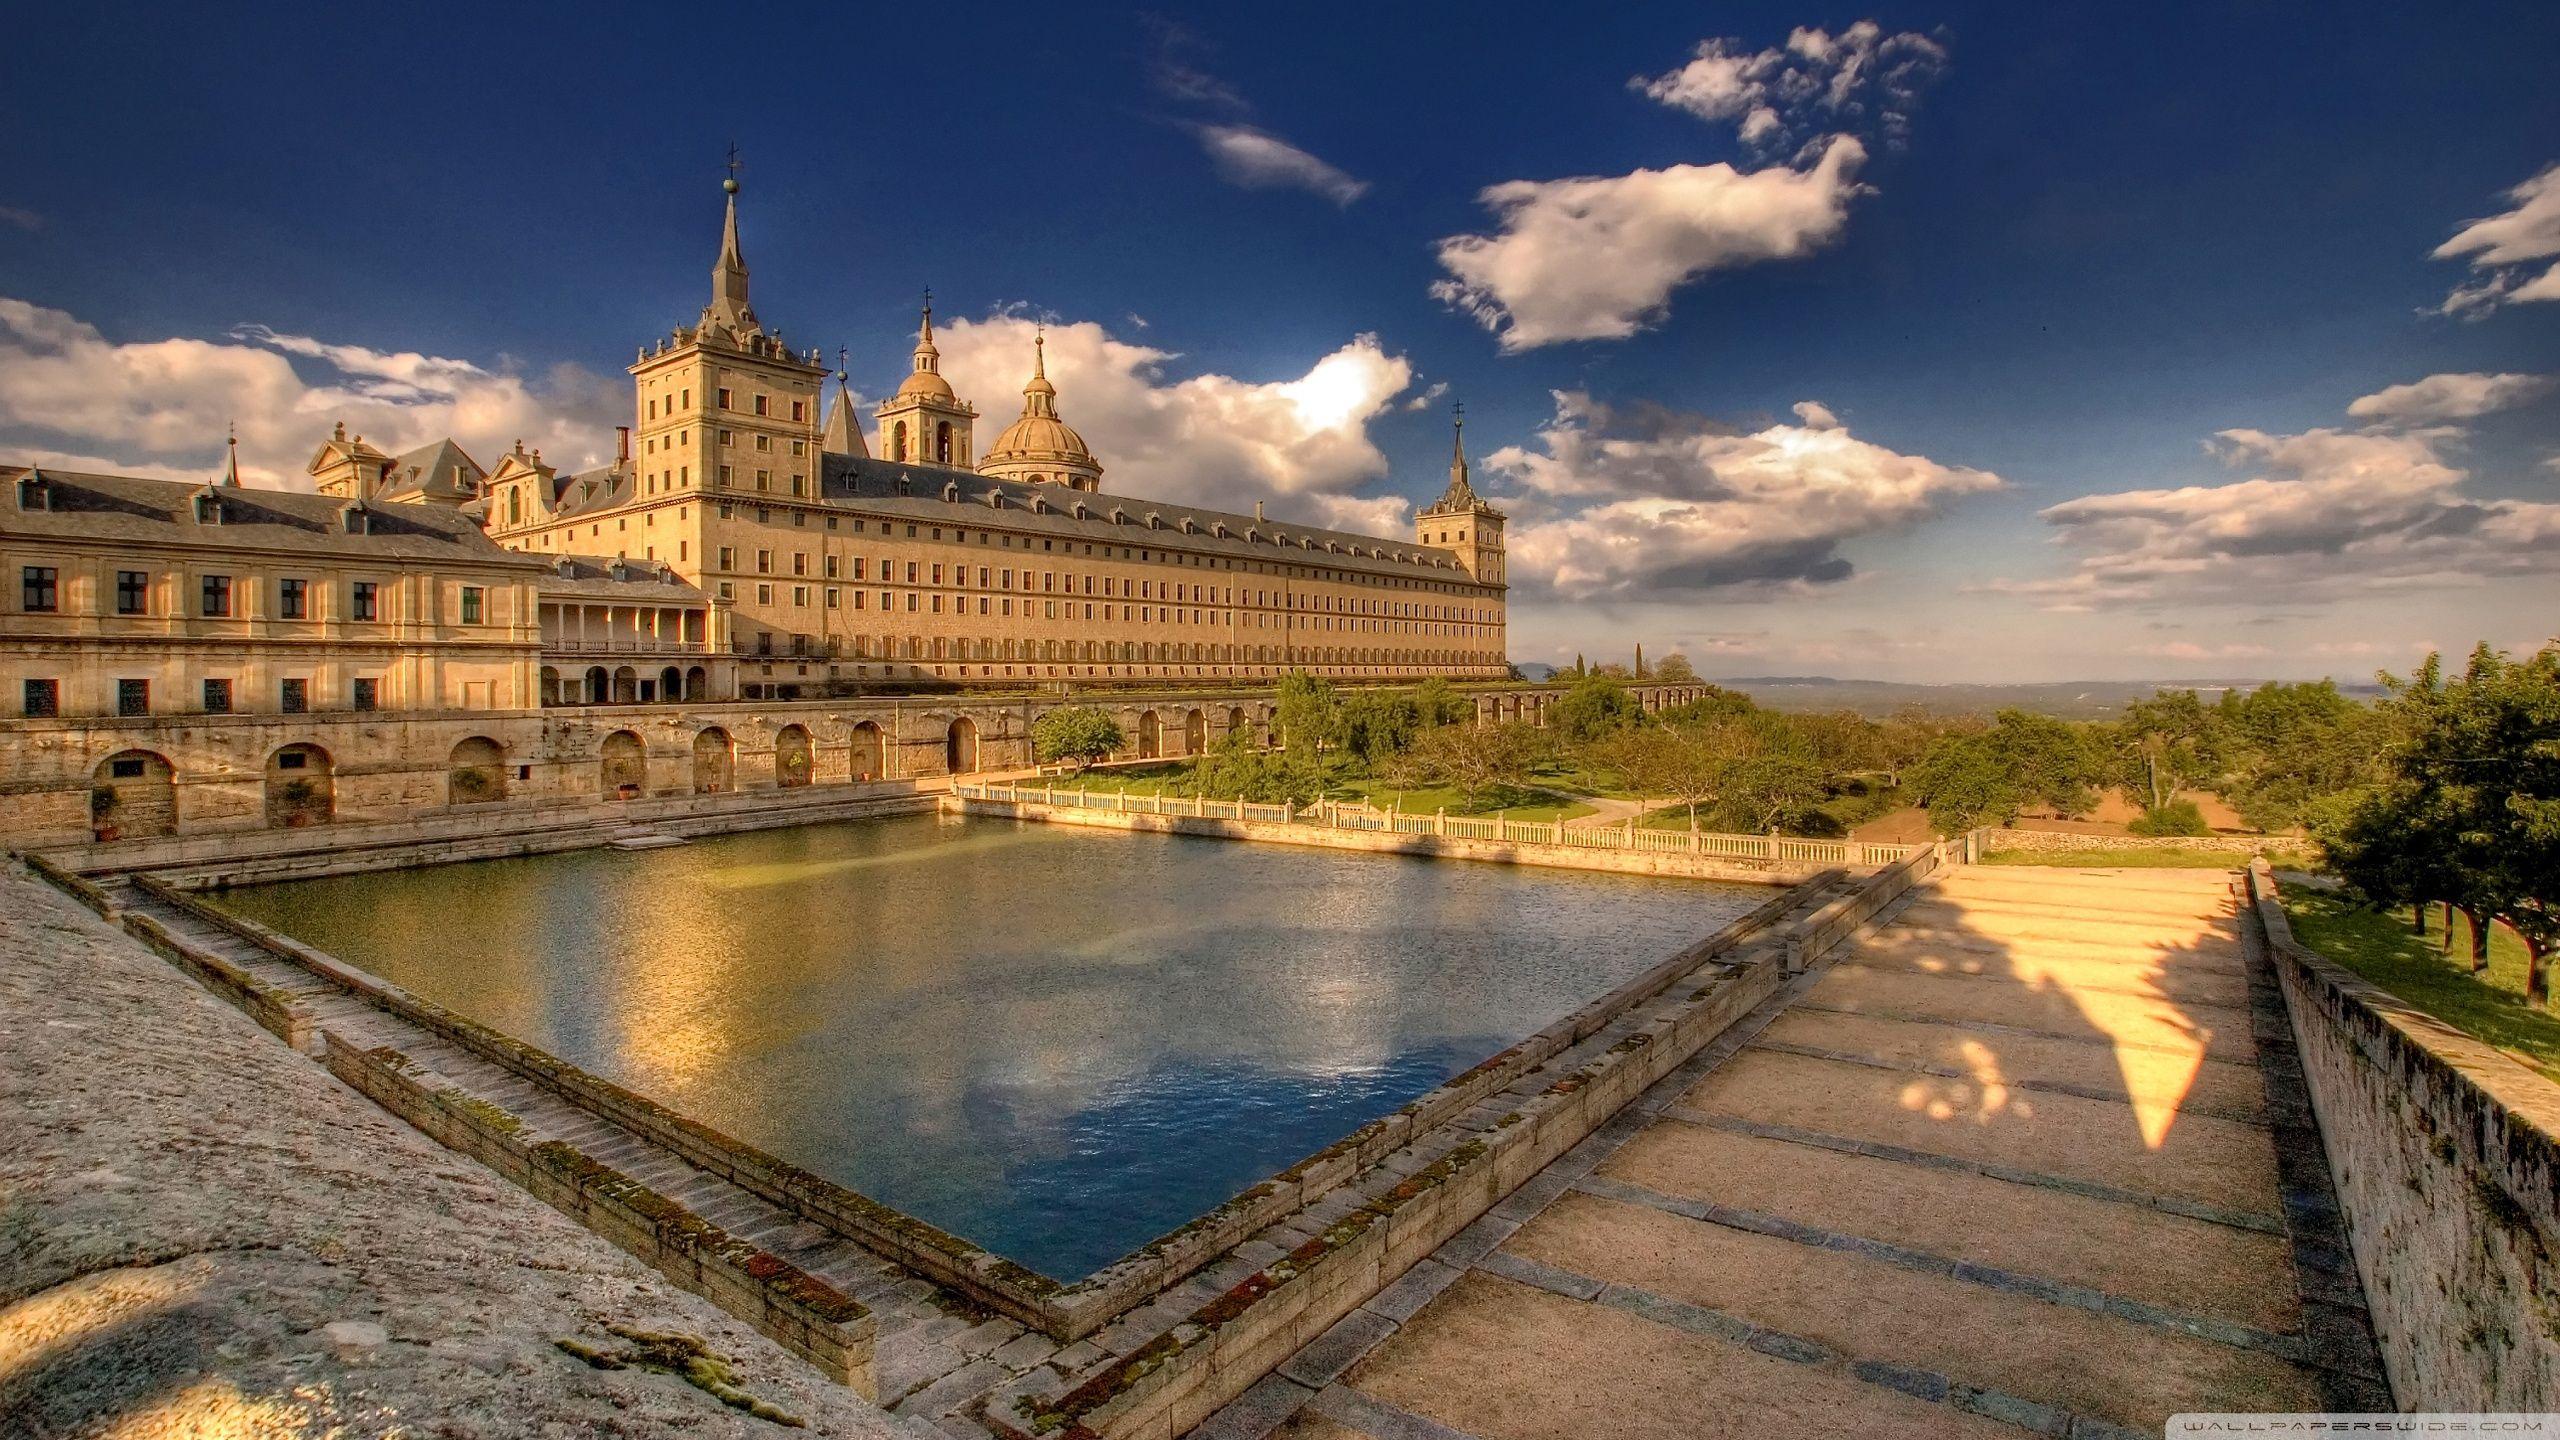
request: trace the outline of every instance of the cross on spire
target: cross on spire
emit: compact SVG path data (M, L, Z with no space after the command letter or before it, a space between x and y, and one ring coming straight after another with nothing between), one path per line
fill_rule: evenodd
M733 140L728 146L725 167L728 173L727 187L733 194L738 187L738 177L743 167L739 148Z

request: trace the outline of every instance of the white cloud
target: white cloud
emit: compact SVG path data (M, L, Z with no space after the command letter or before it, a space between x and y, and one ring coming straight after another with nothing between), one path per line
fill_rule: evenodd
M1451 278L1435 282L1430 293L1498 333L1503 350L1515 352L1561 341L1628 337L1661 317L1675 288L1711 271L1810 254L1839 237L1866 150L1853 136L1832 137L1809 169L1775 166L1745 171L1726 163L1643 169L1621 176L1508 182L1483 190L1479 198L1498 217L1499 233L1452 236L1439 242L1438 259Z
M2442 313L2476 317L2505 304L2560 300L2560 263L2542 264L2560 255L2560 164L2554 164L2506 192L2511 209L2470 222L2431 253L2434 259L2466 258L2480 279L2452 291L2439 308Z
M1515 513L1508 544L1514 584L1572 599L1653 598L1679 591L1797 588L1846 580L1853 568L1839 547L1851 538L1900 529L1927 519L1956 497L2000 487L1997 475L1892 451L1836 426L1774 424L1747 434L1695 415L1649 406L1615 410L1581 393L1558 393L1556 418L1536 436L1536 448L1506 447L1486 456L1482 468L1513 488L1496 499Z
M2275 653L2271 647L2259 644L2234 642L2217 645L2206 645L2188 641L2163 642L2131 646L2128 653L2153 658L2184 660L2199 660L2266 657Z
M2522 404L2549 391L2555 382L2553 376L2512 373L2445 373L2390 387L2354 400L2347 408L2349 417L2385 424L2426 424L2467 420Z
M1677 288L1713 271L1809 255L1839 238L1868 150L1857 130L1900 144L1921 90L1943 71L1948 52L1938 42L1915 33L1887 35L1874 21L1860 21L1838 34L1799 27L1784 46L1753 52L1731 39L1705 39L1682 68L1629 83L1650 99L1707 120L1734 123L1740 140L1760 155L1788 154L1782 162L1745 170L1729 163L1682 164L1619 175L1511 181L1485 188L1477 198L1495 215L1496 233L1455 235L1438 242L1437 257L1447 276L1431 285L1431 295L1493 330L1511 353L1562 341L1625 338L1660 320Z
M1840 422L1829 408L1818 402L1810 400L1796 403L1791 410L1807 428L1815 430L1831 430L1841 428Z
M1370 184L1265 131L1242 124L1201 124L1193 129L1223 178L1244 188L1293 188L1309 192L1346 207L1367 192Z
M2233 483L2091 495L2046 508L2040 515L2080 557L2072 573L2055 580L1994 582L1985 589L2028 596L2057 609L2343 599L2388 590L2460 585L2548 570L2542 549L2560 538L2560 505L2509 499L2473 499L2462 492L2468 474L2446 458L2460 432L2440 427L2396 432L2315 429L2293 436L2243 429L2222 432L2211 447L2229 464L2256 472Z
M1105 469L1105 491L1250 513L1256 499L1270 500L1274 516L1399 534L1406 503L1399 497L1362 497L1358 492L1387 475L1388 463L1369 435L1370 424L1393 411L1414 380L1410 362L1385 350L1375 335L1358 335L1293 378L1255 382L1215 373L1173 378L1174 353L1113 338L1096 322L1049 325L1045 360L1062 418L1081 433ZM1027 317L1003 315L937 328L942 374L979 407L981 448L1018 415L1020 390L1029 376L1034 325Z
M0 297L0 455L25 463L174 478L209 476L220 466L226 426L237 422L244 479L289 489L308 486L302 466L337 420L392 454L446 436L488 464L517 438L544 449L551 463L592 464L610 458L613 425L627 421L630 401L623 383L568 365L534 376L413 352L387 352L245 325L221 341L183 338L117 343L66 312Z
M1448 393L1450 387L1447 382L1435 382L1427 388L1409 399L1401 407L1408 412L1417 412L1427 409Z
M1870 119L1891 144L1903 139L1920 92L1944 70L1948 52L1936 41L1915 33L1886 35L1875 21L1866 19L1835 35L1817 28L1797 28L1784 46L1748 53L1733 39L1702 40L1688 64L1659 76L1634 78L1630 85L1649 98L1708 120L1734 120L1743 141L1763 150L1787 146L1810 121L1830 130Z

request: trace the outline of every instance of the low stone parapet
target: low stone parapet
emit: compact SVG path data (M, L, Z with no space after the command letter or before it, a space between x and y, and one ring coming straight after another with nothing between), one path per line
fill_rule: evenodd
M526 1136L516 1116L445 1084L425 1065L389 1046L359 1050L334 1033L325 1035L324 1062L331 1073L435 1140L487 1166L689 1290L735 1314L865 1399L878 1399L874 1350L877 1323L865 1306L761 1248L736 1236L563 1140Z
M2560 1408L2560 1138L2560 1086L2389 994L2294 940L2270 866L2262 859L2249 868L2252 898L2276 968L2388 1375L2401 1402L2424 1411L2541 1412Z

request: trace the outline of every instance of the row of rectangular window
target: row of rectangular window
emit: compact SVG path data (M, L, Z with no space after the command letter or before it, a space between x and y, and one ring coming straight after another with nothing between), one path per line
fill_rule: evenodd
M51 677L23 681L22 712L28 718L52 718L60 714L60 681ZM151 714L151 683L148 679L124 678L117 681L117 715L140 716ZM226 714L234 711L234 682L228 678L203 680L201 713ZM290 715L309 712L309 681L304 678L287 678L279 681L279 711ZM351 682L350 708L355 711L376 711L379 701L378 680L360 677Z
M56 613L60 609L61 589L57 567L26 566L22 568L22 610L28 613ZM234 577L223 575L200 576L199 613L203 618L228 618L234 613ZM117 615L148 615L149 572L118 570L116 583ZM310 582L297 577L277 580L278 618L308 619ZM379 620L379 586L375 581L350 582L350 618L357 621ZM485 609L483 587L463 586L460 593L461 624L481 624Z

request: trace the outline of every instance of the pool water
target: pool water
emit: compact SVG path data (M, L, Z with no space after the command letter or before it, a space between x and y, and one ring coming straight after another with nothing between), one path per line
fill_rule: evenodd
M484 1024L512 1034L774 1154L1060 1280L1076 1280L1423 1093L1740 915L1766 897L1747 887L932 815L751 832L641 853L598 850L239 888L222 903Z

